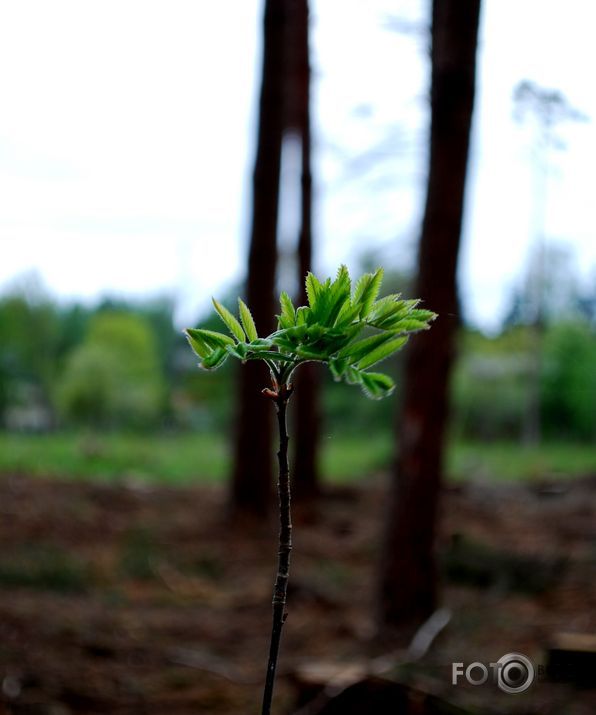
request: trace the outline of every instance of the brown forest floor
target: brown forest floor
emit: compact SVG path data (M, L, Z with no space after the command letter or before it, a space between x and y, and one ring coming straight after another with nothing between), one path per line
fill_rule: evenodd
M0 480L0 673L2 688L0 712L57 715L73 713L140 713L250 715L258 712L269 636L271 587L274 569L276 525L262 525L247 535L224 526L222 489L100 485L3 476ZM444 601L453 617L421 662L394 670L403 681L481 713L584 715L596 712L596 691L538 680L524 695L506 695L493 686L451 686L451 662L493 661L509 651L523 652L539 662L552 634L558 631L596 632L596 478L588 477L555 485L466 485L445 493L441 543L445 575ZM382 480L371 479L368 488L338 489L326 495L316 508L296 513L289 614L284 633L274 712L293 712L305 664L321 674L327 664L362 662L372 651L372 596L383 510Z

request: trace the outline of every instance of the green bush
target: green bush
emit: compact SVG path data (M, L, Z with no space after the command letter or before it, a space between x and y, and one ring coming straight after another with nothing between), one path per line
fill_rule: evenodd
M521 433L527 401L526 389L528 368L528 335L524 329L515 329L496 338L489 338L477 333L467 331L462 334L458 359L455 370L452 388L452 408L454 432L464 438L491 440L506 438L518 438Z
M145 427L155 423L163 407L164 387L155 340L149 327L141 317L123 313L100 313L92 319L86 340L70 354L56 390L56 397L61 414L67 421L97 426L118 426Z
M521 437L528 407L532 350L532 329L528 327L515 327L494 338L490 338L468 331L462 334L460 352L453 383L453 423L455 432L459 437L477 439L516 439ZM587 322L576 321L555 323L547 328L542 340L541 373L541 421L544 436L577 440L594 438L596 434L596 334Z
M596 335L591 327L585 322L576 321L554 325L545 335L542 377L542 416L545 432L550 435L587 439L596 438Z

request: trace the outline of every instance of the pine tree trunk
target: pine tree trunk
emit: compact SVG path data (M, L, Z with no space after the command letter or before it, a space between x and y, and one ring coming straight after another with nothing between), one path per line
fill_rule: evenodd
M260 334L268 334L274 329L273 318L275 313L274 294L277 254L276 238L278 214L281 147L284 124L284 39L286 24L286 0L266 0L264 18L264 41L257 150L253 178L252 216L246 297ZM272 462L272 420L269 406L261 394L262 387L270 382L263 364L249 363L239 371L239 406L237 417L233 475L230 498L232 512L236 517L239 513L260 516L268 512L272 498L273 467Z
M444 459L444 447L447 423L449 379L453 358L459 311L456 286L456 273L464 203L464 194L475 84L475 63L480 0L434 0L432 22L432 62L431 129L428 186L419 253L418 276L414 294L422 298L425 306L440 313L430 331L412 340L406 353L403 402L398 422L399 452L394 472L385 534L380 591L380 624L384 633L391 632L403 641L435 610L437 603L437 577L434 547Z
M288 42L289 61L287 130L297 134L301 148L301 219L298 249L299 304L303 305L307 303L304 281L307 272L312 270L312 203L313 199L311 159L310 78L309 45L309 13L308 0L289 0L290 17L288 24L290 35ZM320 425L319 402L318 398L320 378L319 366L313 363L303 365L297 376L297 389L295 393L294 421L295 445L293 471L295 476L294 497L298 501L316 496L319 486L317 459Z

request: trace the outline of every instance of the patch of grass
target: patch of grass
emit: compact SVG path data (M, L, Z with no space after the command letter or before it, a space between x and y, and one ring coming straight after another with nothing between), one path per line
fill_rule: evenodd
M387 433L381 433L375 432L365 437L349 435L322 436L321 471L329 480L339 482L357 481L373 473L385 470L391 462L393 446L392 436Z
M449 451L448 472L455 479L483 478L494 481L528 481L547 478L561 478L596 473L596 446L589 444L547 442L537 447L527 447L514 442L500 442L496 443L457 443L452 445Z
M226 443L220 436L205 433L189 434L142 434L108 433L96 435L64 432L37 435L0 433L0 472L76 478L80 477L101 481L117 481L135 479L152 482L186 484L196 482L218 482L228 473L230 458Z
M111 433L95 435L62 432L53 434L33 435L0 433L0 473L15 473L108 481L137 480L164 484L219 483L227 478L231 463L231 449L220 433L138 434ZM596 471L596 447L592 445L548 442L538 448L527 448L512 442L493 443L453 443L448 449L448 474L454 479L484 478L492 480L528 480L550 476L572 476ZM322 436L321 470L327 480L333 482L356 481L388 468L391 462L395 445L392 433L376 431L370 434L336 432Z

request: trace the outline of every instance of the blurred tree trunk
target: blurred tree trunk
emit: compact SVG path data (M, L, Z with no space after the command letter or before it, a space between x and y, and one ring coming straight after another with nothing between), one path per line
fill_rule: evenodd
M311 158L310 85L309 40L309 13L308 0L289 0L288 72L287 131L295 133L300 141L301 153L301 220L298 244L298 255L299 305L307 304L305 285L305 274L312 269L312 181ZM295 436L293 474L293 494L298 499L309 499L315 496L319 489L317 462L320 417L318 396L320 377L317 363L307 363L297 373L293 410Z
M274 292L277 256L276 236L278 216L281 149L284 121L284 47L287 0L265 0L263 38L262 78L260 96L258 137L253 179L252 215L246 296L259 333L266 335L274 330ZM239 372L239 405L237 417L233 475L230 498L232 513L261 516L267 513L272 495L272 410L268 400L262 398L261 389L269 385L269 377L263 364L256 361L247 363Z
M434 549L448 410L448 391L458 320L456 273L462 221L467 164L475 85L475 66L480 0L434 0L432 12L432 72L430 154L426 203L419 250L417 284L413 294L424 299L424 305L440 314L430 331L412 339L405 357L404 392L398 427L399 451L394 472L384 542L380 584L380 625L383 631L405 639L435 610L437 603L437 579Z

